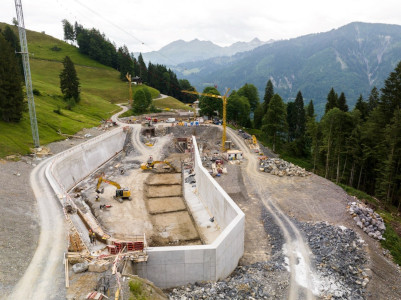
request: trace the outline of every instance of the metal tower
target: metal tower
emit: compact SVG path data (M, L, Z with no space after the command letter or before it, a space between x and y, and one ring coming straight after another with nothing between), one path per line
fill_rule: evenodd
M27 42L24 21L21 0L15 0L15 4L18 24L20 44L21 44L21 53L23 60L23 65L27 96L29 109L30 120L33 139L35 148L40 148L38 129L36 115L34 99L33 93L31 76L29 60L29 55Z

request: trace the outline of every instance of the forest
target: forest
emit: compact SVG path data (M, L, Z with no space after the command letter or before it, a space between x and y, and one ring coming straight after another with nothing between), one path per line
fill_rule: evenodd
M181 93L181 90L192 88L187 80L178 80L176 74L165 66L159 64L145 63L141 53L136 59L126 45L117 48L115 44L110 41L106 36L94 28L90 29L85 28L76 22L73 26L68 20L63 20L64 40L72 43L76 42L80 52L87 55L91 58L107 66L109 66L119 71L121 80L127 80L125 75L131 74L132 78L137 77L141 82L158 89L160 93L172 96L183 102L192 102L193 98Z
M368 98L359 97L354 108L349 110L345 93L338 94L333 88L328 92L324 116L317 121L312 99L306 106L300 90L294 102L284 103L280 95L274 92L274 87L271 81L267 82L263 99L260 103L256 87L251 84L246 84L237 91L233 91L228 98L227 107L227 122L237 127L245 127L256 134L276 152L302 162L313 172L337 183L347 185L363 191L379 199L387 206L394 205L400 210L401 203L401 61L384 82L384 86L380 91L374 86ZM222 110L222 103L213 98L201 96L199 105L202 114L211 117ZM220 94L215 87L206 87L204 93ZM253 115L253 120L249 117Z

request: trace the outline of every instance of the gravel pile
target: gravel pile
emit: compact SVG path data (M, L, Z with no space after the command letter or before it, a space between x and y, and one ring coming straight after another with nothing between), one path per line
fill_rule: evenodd
M386 228L383 220L380 215L373 210L362 203L358 201L355 201L348 203L348 210L350 214L353 218L357 225L366 233L371 237L378 240L382 240L386 239L382 236Z
M227 279L216 282L199 283L191 284L181 287L172 289L168 294L169 299L178 299L182 300L189 299L208 299L212 300L219 299L285 299L287 290L289 285L289 277L282 264L273 261L258 263L248 266L238 266L235 270Z
M364 267L367 261L364 250L364 241L360 239L356 233L352 230L342 226L338 227L329 225L326 223L318 223L314 224L306 223L299 223L299 227L304 233L310 248L314 255L314 264L316 272L316 278L314 278L314 287L317 294L328 299L364 299L365 288L369 281L370 270Z
M264 160L261 160L260 166L260 170L271 174L274 175L282 177L285 176L298 176L303 177L311 175L311 173L300 167L281 159L277 158L268 158Z

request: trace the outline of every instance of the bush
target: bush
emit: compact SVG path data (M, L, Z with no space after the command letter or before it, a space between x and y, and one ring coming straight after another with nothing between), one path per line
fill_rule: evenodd
M52 51L56 51L57 52L63 50L61 48L57 46L52 46L54 47L50 48Z
M62 115L61 108L59 105L56 110L55 108L53 111L53 112L57 114Z
M37 96L41 96L41 92L37 89L35 89L37 88L33 89L33 94Z

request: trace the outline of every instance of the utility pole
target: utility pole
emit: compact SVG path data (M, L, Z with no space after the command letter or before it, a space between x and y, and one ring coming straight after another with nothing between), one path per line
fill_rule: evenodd
M24 73L28 103L30 119L32 133L35 149L40 147L38 130L34 100L32 84L30 68L29 59L29 55L27 42L24 21L21 0L15 0L15 4L18 24L19 36L21 47L21 52L23 60L23 65Z

